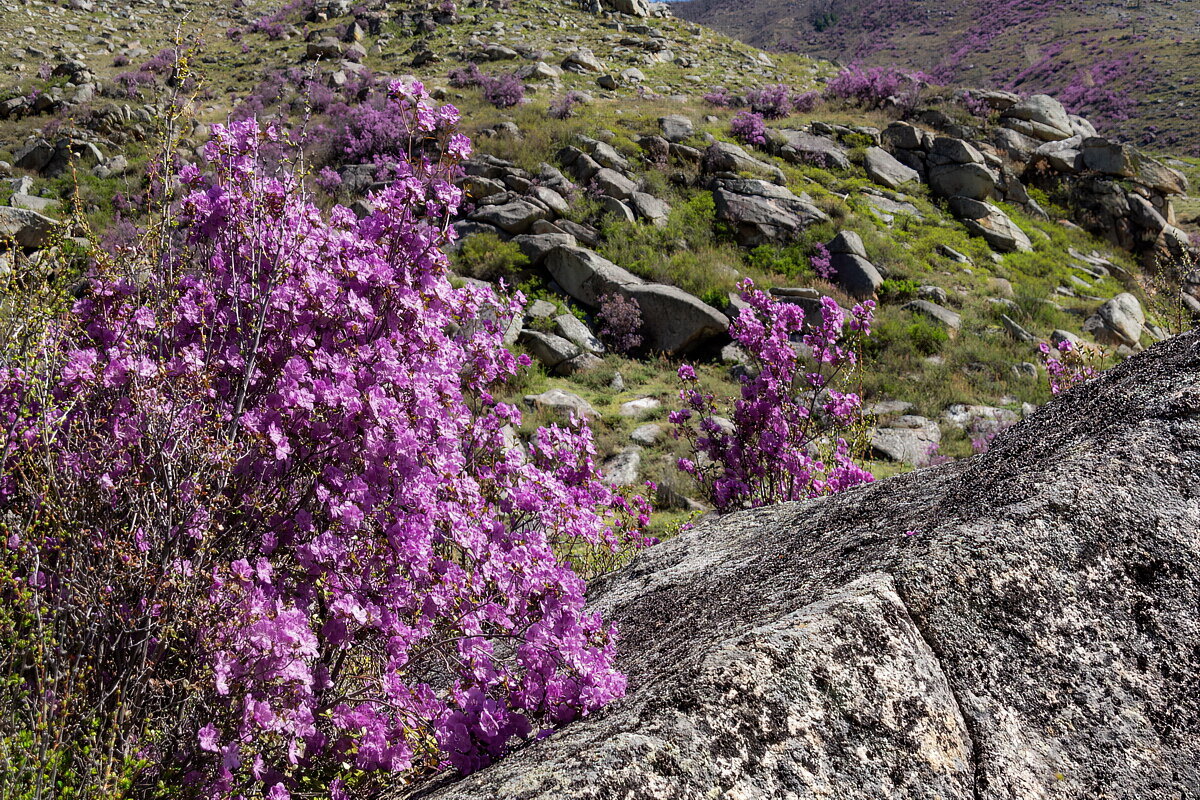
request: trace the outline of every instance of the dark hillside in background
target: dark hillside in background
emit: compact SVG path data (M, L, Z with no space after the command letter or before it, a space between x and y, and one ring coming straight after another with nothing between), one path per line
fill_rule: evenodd
M1195 123L1200 103L1200 6L1196 0L959 0L939 3L910 0L693 0L672 5L677 16L704 23L759 47L865 64L898 65L924 70L937 81L1054 94L1073 112L1092 118L1107 134L1119 134L1137 143L1194 155L1200 153L1200 127Z

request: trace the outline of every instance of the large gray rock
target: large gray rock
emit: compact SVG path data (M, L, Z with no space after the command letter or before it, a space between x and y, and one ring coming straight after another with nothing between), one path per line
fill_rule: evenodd
M676 354L685 353L728 330L729 319L719 311L677 287L648 283L590 250L577 247L558 247L545 258L546 268L557 283L573 298L592 307L599 306L603 296L615 293L637 301L642 315L644 343L650 350Z
M526 329L521 331L518 339L547 370L553 371L565 362L580 354L581 350L577 345L562 337L532 330Z
M33 210L9 207L0 207L0 241L9 240L15 241L20 247L32 249L43 248L50 243L62 224Z
M753 157L740 146L730 142L716 141L703 154L703 167L709 174L728 173L747 173L767 178L780 184L784 183L785 177L780 169Z
M1028 136L1045 141L1052 141L1070 138L1074 133L1073 127L1061 103L1054 98L1044 94L1036 94L1002 112L1002 124Z
M495 226L508 233L518 234L527 232L535 221L547 218L547 212L538 206L523 200L516 200L512 202L495 205L483 206L470 215L471 220Z
M835 283L857 299L869 299L874 297L884 280L876 267L864 257L850 253L839 253L835 252L830 254L830 264L833 270Z
M647 283L622 287L622 294L637 301L642 313L644 342L649 349L675 355L689 352L704 343L728 332L729 320L724 314L690 294L674 286Z
M873 455L878 458L918 466L927 465L940 443L941 433L938 423L921 416L903 415L886 427L878 428L870 432L870 446Z
M546 267L552 277L568 295L589 306L598 306L603 296L617 291L621 286L642 283L641 279L585 247L564 247L553 249L545 259Z
M886 151L878 147L871 147L866 150L864 166L869 177L875 182L888 188L895 190L900 188L906 183L919 180L919 173L898 161Z
M785 243L791 241L804 228L810 224L829 219L824 213L809 202L797 196L785 187L754 180L726 180L719 182L713 194L717 219L730 225L739 244L750 247L771 243Z
M965 197L975 200L984 200L994 195L996 186L994 175L985 165L974 163L938 165L929 169L928 180L931 190L944 197Z
M828 169L849 169L851 165L843 147L832 139L797 130L783 129L770 131L773 150L784 159L794 163L809 164Z
M984 238L992 248L1000 252L1031 251L1033 246L1027 235L1000 209L993 205L964 197L951 197L950 202L951 211L962 221L970 234Z
M600 415L587 401L575 394L559 388L553 388L537 395L526 395L524 399L526 404L535 409L544 409L563 417L574 416L578 418L594 419Z
M637 184L617 171L606 167L596 172L592 179L593 184L602 195L620 200L625 200L631 197L637 189Z
M941 305L920 298L903 305L903 309L925 317L952 331L957 331L961 326L961 315Z
M659 118L658 122L664 138L670 143L680 143L690 138L694 133L694 123L688 118L681 115L670 115Z
M604 0L604 5L618 12L639 17L649 17L651 13L650 5L648 0Z
M1090 333L1100 344L1114 346L1125 345L1132 348L1138 348L1146 320L1144 312L1138 299L1130 293L1122 293L1101 305L1097 312L1085 321L1083 327L1084 331Z
M639 555L631 565L589 587L590 606L619 628L618 665L629 676L625 697L463 780L396 791L428 800L594 800L657 798L897 800L1139 800L1196 797L1200 790L1200 524L1200 338L1194 333L1169 340L1054 401L996 440L987 454L871 484L848 493L712 519Z

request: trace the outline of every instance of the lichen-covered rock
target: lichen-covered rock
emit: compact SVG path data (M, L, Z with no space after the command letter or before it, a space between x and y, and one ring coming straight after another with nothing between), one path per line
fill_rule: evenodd
M871 484L845 494L717 518L641 554L631 565L591 586L591 605L620 628L620 665L629 675L627 697L467 778L417 790L424 800L551 800L835 798L839 800L1135 800L1197 797L1200 789L1200 472L1200 334L1169 340L1058 398L997 439L987 454Z

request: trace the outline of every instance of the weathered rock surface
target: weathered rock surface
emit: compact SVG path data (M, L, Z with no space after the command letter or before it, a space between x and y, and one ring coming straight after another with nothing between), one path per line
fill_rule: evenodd
M1001 252L1023 251L1027 252L1032 250L1032 244L1027 235L999 208L991 204L964 197L951 197L950 206L954 214L960 218L971 235L982 237L992 247Z
M762 181L740 179L719 181L714 192L714 198L717 218L731 226L739 243L748 247L769 243L784 243L792 240L796 234L809 224L826 221L829 217L811 203L792 193L789 189Z
M627 697L463 780L419 795L430 800L543 800L836 798L840 800L1135 800L1198 797L1200 781L1200 473L1200 334L1167 341L1057 399L996 440L988 454L871 484L847 494L757 510L711 521L641 554L630 566L591 587L592 606L621 629L619 665L629 674Z
M677 354L687 352L702 343L727 331L729 322L727 317L712 307L677 287L647 282L589 250L577 247L557 247L544 259L547 269L556 282L572 297L589 306L597 307L606 294L617 293L636 301L642 313L644 342L651 350Z
M893 190L901 188L907 182L919 180L919 173L896 160L891 154L879 147L871 147L865 151L864 167L869 177L875 182Z

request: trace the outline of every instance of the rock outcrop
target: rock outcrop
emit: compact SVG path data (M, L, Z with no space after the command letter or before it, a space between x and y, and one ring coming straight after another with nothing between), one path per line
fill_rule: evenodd
M996 440L987 454L878 482L846 494L714 519L642 554L628 567L592 586L592 606L621 628L620 665L630 676L627 697L466 779L418 792L429 800L547 800L643 798L784 798L1000 800L1191 798L1200 796L1200 413L1200 335L1190 334L1163 343L1057 399Z

